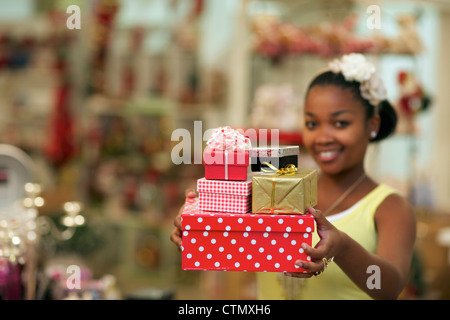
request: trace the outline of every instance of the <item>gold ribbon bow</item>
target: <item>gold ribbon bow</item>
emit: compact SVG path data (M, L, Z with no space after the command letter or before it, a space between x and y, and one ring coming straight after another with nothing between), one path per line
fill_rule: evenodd
M283 168L278 169L278 168L267 162L262 163L270 168L270 170L261 167L261 171L268 173L276 172L276 176L272 178L271 200L271 204L270 213L274 215L274 207L275 191L275 187L276 177L282 175L292 175L296 173L298 169L297 168L294 164L290 164Z
M267 162L265 162L261 163L269 167L272 170L264 169L266 168L261 168L262 171L268 173L276 172L277 176L282 175L291 175L296 173L298 169L297 168L294 164L290 164L283 168L278 169L278 168Z

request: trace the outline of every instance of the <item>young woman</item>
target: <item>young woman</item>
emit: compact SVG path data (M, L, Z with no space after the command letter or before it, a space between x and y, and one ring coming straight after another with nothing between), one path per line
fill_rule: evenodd
M303 134L304 145L317 164L320 170L318 181L318 203L315 209L309 207L309 212L315 216L317 231L311 247L303 243L303 248L312 261L296 261L297 264L311 273L292 273L281 276L276 273L258 273L258 291L260 299L280 299L293 298L318 299L397 299L407 280L415 239L415 219L410 205L393 189L384 184L378 184L364 172L364 159L369 143L382 140L394 132L397 120L395 111L386 99L383 85L376 73L374 66L360 54L351 54L332 62L330 68L321 73L312 80L307 92L304 109L305 123ZM181 246L180 221L178 216L170 239ZM196 196L192 191L186 196ZM311 278L303 281L295 278Z

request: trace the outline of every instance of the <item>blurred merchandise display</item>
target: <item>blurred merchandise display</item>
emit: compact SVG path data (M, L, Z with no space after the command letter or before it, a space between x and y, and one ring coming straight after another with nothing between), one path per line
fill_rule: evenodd
M379 54L387 53L404 54L420 54L424 48L417 31L415 15L409 14L402 14L397 19L400 30L398 36L389 38L378 34L370 36L362 36L357 34L355 30L359 17L356 13L352 13L342 21L336 22L326 21L306 26L297 26L291 22L285 22L275 15L257 15L253 17L252 26L255 34L254 47L254 52L272 59L278 59L290 55L313 54L328 57L345 54L352 52Z
M402 70L398 74L398 85L400 89L400 96L397 105L396 105L399 116L399 121L398 132L413 134L417 134L417 129L415 123L415 119L417 115L427 110L431 105L432 100L430 96L424 88L417 76L411 71Z
M276 85L264 84L256 89L252 108L251 121L252 127L258 128L277 129L289 132L299 132L302 128L302 119L301 114L303 102L300 96L295 91L294 87L289 84Z
M117 300L122 299L122 294L117 287L117 279L112 275L107 274L98 279L94 278L92 271L87 266L70 265L71 261L55 261L53 264L49 264L44 272L43 282L39 292L40 296L37 299L58 300ZM71 266L79 273L80 279L78 284L71 279L72 275L67 273Z
M168 237L173 221L185 199L185 189L194 188L203 170L202 165L175 165L170 156L176 142L171 140L174 130L183 129L195 136L194 120L201 122L204 131L230 123L239 127L255 129L257 142L299 145L299 166L314 166L302 144L304 98L309 81L332 57L351 52L365 53L383 70L399 115L398 144L387 150L390 155L388 171L400 167L407 173L400 177L378 170L377 164L387 151L378 145L367 164L378 179L387 176L388 182L408 192L413 204L431 208L435 205L435 178L429 175L429 168L419 168L416 159L421 152L418 141L424 131L418 120L434 108L434 81L429 75L428 51L435 49L419 27L437 25L439 8L433 11L422 0L405 12L383 3L381 12L383 28L375 30L366 27L367 5L362 1L202 0L78 0L74 2L47 0L29 6L29 19L2 21L0 8L0 148L7 144L21 149L33 164L33 179L16 163L14 170L0 162L0 194L16 178L13 193L20 202L12 204L0 196L0 299L164 299L183 298L254 299L256 282L252 273L186 272L181 271L181 256ZM422 224L419 236L426 258L415 256L414 281L404 294L408 299L426 296L426 285L421 277L430 263L439 270L425 276L435 284L440 282L444 263L427 251L431 235ZM70 30L66 26L68 4L81 7L81 29ZM80 287L71 280L80 275ZM272 141L271 128L279 135ZM196 157L194 144L192 158Z

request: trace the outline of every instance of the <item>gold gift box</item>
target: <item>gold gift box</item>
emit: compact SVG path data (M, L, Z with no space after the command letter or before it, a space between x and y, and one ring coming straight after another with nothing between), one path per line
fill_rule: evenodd
M309 206L315 206L317 203L317 171L313 169L298 169L298 171L292 174L262 173L253 175L252 182L252 213L275 214L304 214Z

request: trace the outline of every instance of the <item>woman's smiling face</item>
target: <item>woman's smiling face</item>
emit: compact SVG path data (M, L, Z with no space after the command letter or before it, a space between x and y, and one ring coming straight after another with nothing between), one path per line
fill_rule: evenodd
M309 150L310 154L324 173L335 175L350 170L358 165L362 165L364 161L364 157L370 137L371 130L378 130L378 122L373 118L368 121L366 119L365 107L352 94L350 90L345 90L333 85L320 86L318 85L311 88L306 98L304 111L305 115L305 124L303 132L303 139L305 147Z

